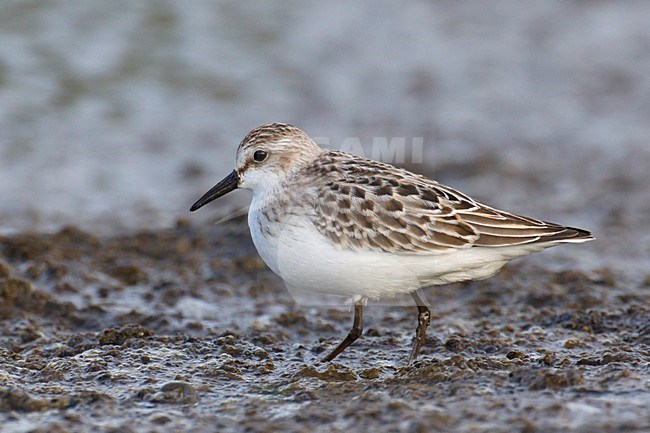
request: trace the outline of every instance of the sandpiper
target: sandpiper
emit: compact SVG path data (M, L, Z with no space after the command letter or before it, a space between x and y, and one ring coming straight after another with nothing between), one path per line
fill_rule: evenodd
M562 243L580 243L594 239L588 231L517 215L485 205L445 185L403 169L343 152L321 149L303 130L287 124L273 123L254 128L243 140L237 149L235 169L193 204L191 212L238 188L252 189L253 195L247 220L255 247L267 266L287 283L305 290L345 296L354 304L354 324L346 338L322 360L331 361L363 333L363 307L367 299L377 300L408 292L418 308L418 322L408 364L415 360L425 339L430 313L420 289L428 286L489 278L511 260Z

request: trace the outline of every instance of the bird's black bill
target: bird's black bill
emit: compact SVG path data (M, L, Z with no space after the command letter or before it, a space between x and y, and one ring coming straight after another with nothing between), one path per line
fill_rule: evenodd
M210 202L238 188L239 177L237 172L233 171L225 178L203 195L199 200L194 203L190 209L190 211L194 211L200 208Z

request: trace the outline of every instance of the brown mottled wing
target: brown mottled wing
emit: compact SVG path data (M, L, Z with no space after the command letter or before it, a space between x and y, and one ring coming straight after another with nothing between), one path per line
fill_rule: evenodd
M591 234L585 230L569 227L512 214L494 209L479 203L479 208L470 212L459 212L460 218L475 228L480 235L474 245L480 246L499 247L535 243L570 242L577 242L592 239Z
M473 246L498 247L540 242L567 241L571 238L584 238L590 235L586 232L507 213L478 203L459 192L424 177L376 161L340 158L346 154L332 153L333 160L323 185L317 189L315 224L336 246L357 250L370 250L409 254L433 254L451 249L468 248Z

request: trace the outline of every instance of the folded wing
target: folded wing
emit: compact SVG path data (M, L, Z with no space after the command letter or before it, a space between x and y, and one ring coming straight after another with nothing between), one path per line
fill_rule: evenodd
M333 164L329 179L316 192L314 225L338 247L361 251L370 250L404 254L433 254L476 246L494 248L535 243L583 242L592 238L589 232L512 214L486 206L453 189L421 176L380 163L366 160L361 163L356 159L348 164L340 160ZM388 169L391 176L385 175Z

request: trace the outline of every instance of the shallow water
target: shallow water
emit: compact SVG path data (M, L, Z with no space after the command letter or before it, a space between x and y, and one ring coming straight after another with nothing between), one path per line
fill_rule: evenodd
M482 282L427 290L434 317L420 359L414 366L404 366L417 319L415 308L368 305L364 335L333 363L320 366L317 361L347 333L352 314L344 307L297 307L280 281L261 264L251 244L245 223L242 219L200 230L183 222L173 229L99 238L72 227L51 235L21 234L0 238L0 250L6 260L1 267L0 405L3 431L84 431L91 426L102 431L302 430L323 431L363 430L546 431L553 430L588 431L643 430L649 428L650 273L640 285L614 269L550 271L525 261L509 266L496 277Z
M596 228L618 218L613 209L623 208L648 215L647 200L627 200L649 181L650 87L650 10L644 1L610 4L606 2L519 3L505 1L487 7L455 2L396 4L369 1L346 5L278 1L253 7L235 2L121 2L119 7L99 1L29 2L6 1L0 21L0 176L0 230L6 233L24 229L51 230L70 222L108 235L118 229L168 227L185 214L195 198L231 170L235 148L247 131L262 123L288 120L334 148L346 147L346 138L358 138L370 156L373 137L423 139L424 161L411 166L498 206ZM235 206L248 200L242 195L223 200Z
M254 7L240 2L123 2L119 5L90 0L74 2L5 2L0 19L0 263L0 431L148 431L281 430L334 431L366 430L455 431L642 431L650 429L649 396L650 168L650 9L645 2L492 3L488 8L460 2L394 4L370 1L345 5L280 1ZM404 366L416 320L415 308L369 304L364 336L328 366L315 363L346 334L353 318L347 308L297 306L283 285L258 259L242 217L211 225L248 203L247 193L237 192L196 214L188 214L190 204L231 169L236 144L254 125L285 120L304 128L322 144L373 155L373 139L402 138L408 147L422 138L423 161L408 159L403 164L500 208L591 230L596 242L557 248L517 261L490 280L427 290L434 316L419 364Z

